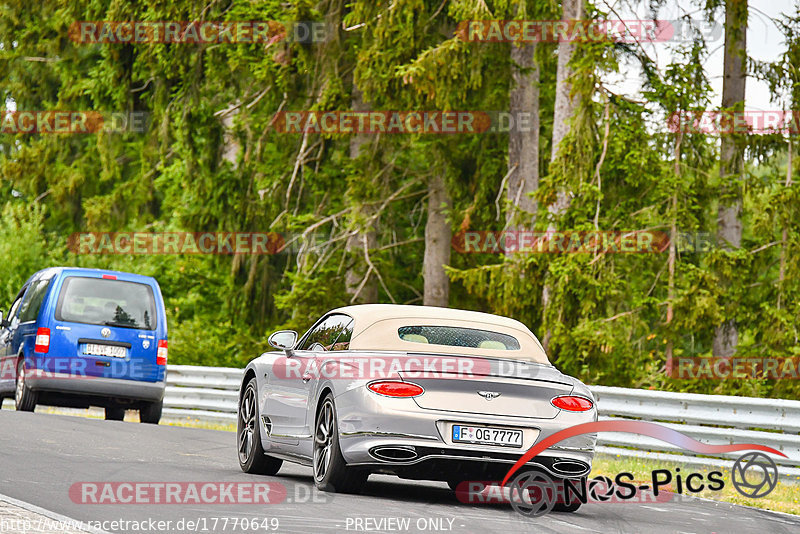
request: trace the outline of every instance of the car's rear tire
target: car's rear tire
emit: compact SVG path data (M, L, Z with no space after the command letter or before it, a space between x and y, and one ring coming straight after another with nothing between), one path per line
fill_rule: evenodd
M556 482L561 485L563 489L562 494L572 502L556 502L553 507L552 512L571 513L576 511L581 507L582 503L580 499L571 491L567 491L564 480L560 480Z
M242 470L247 473L266 475L275 475L281 468L283 460L265 455L261 442L256 384L256 380L254 376L246 385L237 415L237 439L239 463Z
M163 407L163 399L162 401L146 403L139 410L141 423L154 424L159 424L162 415Z
M581 506L582 502L576 498L575 498L572 503L567 504L565 503L558 503L554 504L552 511L562 513L572 513L578 510Z
M322 401L316 417L313 438L313 463L314 481L317 488L327 492L352 493L360 493L369 475L368 471L348 467L342 455L339 441L337 417L332 395L328 394Z
M451 479L446 481L451 490L456 491L458 487L465 480L459 479Z
M29 388L25 379L26 375L25 362L24 358L21 358L18 363L17 368L17 372L15 394L16 411L34 412L37 401L37 394Z
M125 412L125 408L115 407L105 407L105 420L120 421L124 421Z

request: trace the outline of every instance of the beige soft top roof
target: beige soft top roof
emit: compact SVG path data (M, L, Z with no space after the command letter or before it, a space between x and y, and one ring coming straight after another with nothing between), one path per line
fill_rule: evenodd
M352 317L355 321L353 333L349 346L350 350L390 350L452 354L477 355L524 360L548 364L548 359L540 343L533 333L522 323L514 319L486 313L455 309L427 306L380 304L365 304L343 307L334 310L330 313L343 313ZM520 345L520 350L505 350L486 348L458 347L414 342L401 339L397 329L403 326L451 326L482 329L509 335L517 339Z

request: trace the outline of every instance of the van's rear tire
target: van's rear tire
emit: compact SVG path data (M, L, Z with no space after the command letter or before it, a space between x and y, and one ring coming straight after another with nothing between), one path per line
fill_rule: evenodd
M140 409L140 419L141 423L154 424L158 425L162 415L163 407L163 399L162 401L146 403Z
M105 420L122 421L124 420L125 412L125 408L115 407L105 407Z
M37 401L37 394L29 388L25 379L26 373L24 357L18 361L17 370L15 397L16 411L34 412Z

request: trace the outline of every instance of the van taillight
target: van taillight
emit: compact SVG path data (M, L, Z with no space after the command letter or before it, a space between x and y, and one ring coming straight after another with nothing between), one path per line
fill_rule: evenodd
M50 328L38 328L35 339L35 344L34 351L38 353L46 353L49 351L50 339Z
M168 355L168 340L159 340L158 344L157 355L157 365L167 365Z

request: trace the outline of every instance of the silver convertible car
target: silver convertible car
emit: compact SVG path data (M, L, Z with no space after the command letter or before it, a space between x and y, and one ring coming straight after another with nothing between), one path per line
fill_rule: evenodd
M323 491L357 492L371 473L391 474L408 479L445 481L454 489L463 481L501 481L514 463L537 442L566 427L598 420L593 397L586 385L552 367L537 337L519 321L484 313L435 307L373 304L338 308L324 315L298 340L295 331L274 332L268 342L279 351L263 354L247 365L240 391L238 423L238 454L241 468L248 473L276 474L285 460L312 467L316 486ZM590 473L596 436L583 434L560 442L534 457L523 470L537 470L557 479L578 479Z

